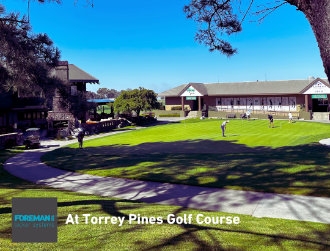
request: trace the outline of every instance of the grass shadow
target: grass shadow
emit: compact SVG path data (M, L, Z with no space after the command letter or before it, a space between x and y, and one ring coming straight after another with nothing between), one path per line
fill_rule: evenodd
M294 228L288 227L295 222L280 220L275 220L269 228L263 229L268 223L268 219L246 218L242 216L244 220L239 227L190 224L172 225L165 221L163 225L154 227L146 225L134 225L128 228L108 228L98 231L90 226L83 228L77 227L74 235L69 231L70 238L65 239L65 243L60 242L51 247L66 247L70 245L77 247L86 247L86 237L92 237L98 241L93 248L102 249L112 243L115 235L123 236L121 239L125 240L125 236L133 233L134 239L132 246L126 246L138 250L156 250L167 248L187 247L187 242L194 243L191 247L196 250L246 250L245 242L256 243L260 246L269 246L275 249L286 249L289 242L292 250L306 249L313 250L326 250L330 248L329 238L330 232L330 225L321 229L313 223L301 222ZM192 170L196 170L203 162L218 163L221 168L218 171L223 169L228 161L241 160L233 156L242 155L247 162L255 153L242 146L241 153L227 153L228 147L234 143L227 142L222 144L223 154L213 153L205 153L198 155L184 152L192 147L200 144L200 142L182 142L182 144L190 143L189 147L176 155L171 153L173 146L169 145L168 153L143 154L148 147L157 147L153 144L136 147L142 147L132 155L128 146L119 146L81 150L77 149L61 149L61 154L71 154L72 160L77 162L70 162L69 156L60 155L56 162L61 165L66 161L75 164L75 168L82 170L90 158L100 162L103 158L107 170L119 168L123 169L127 166L138 166L138 171L145 178L156 175L157 179L161 177L157 172L156 166L149 165L152 160L163 165L163 169L173 169L170 173L166 174L165 179L175 178L180 172L187 173L190 169L188 164L195 165ZM62 195L71 193L57 191L59 199L58 207L66 212L90 212L97 209L91 207L100 206L102 214L128 218L128 213L134 211L150 217L160 214L159 205L152 205L156 210L150 210L148 204L123 200L95 199L83 194L64 202ZM2 174L1 187L5 192L1 195L5 198L13 197L20 194L21 189L40 189L40 187L13 177L0 168L0 173ZM259 171L254 171L257 176L255 180L260 180L271 168L274 163L281 166L278 159L282 153L278 150L263 148L258 148L261 167ZM296 162L302 161L299 156L305 151L315 151L315 159L309 159L309 164L326 165L326 160L318 160L327 156L323 149L311 144L305 148L284 149L286 153L287 158ZM163 211L163 215L171 213L178 215L185 213L197 214L202 211L189 211L181 206ZM243 161L232 166L247 177L252 176L246 169L251 167L248 162L240 171L239 167L245 162ZM11 208L5 200L0 207L0 212L3 216L11 212ZM150 240L142 237L141 233L148 233L155 238ZM265 163L265 157L273 156L274 160L267 165ZM11 227L5 227L6 238L10 238ZM60 215L60 222L64 225L65 214ZM218 178L226 179L226 174L217 174ZM115 147L119 152L114 155L109 151L115 151ZM231 170L225 168L222 172L227 173ZM45 189L44 196L51 190ZM210 215L216 216L219 214L209 212ZM209 146L211 142L201 142ZM287 226L292 232L285 231ZM182 149L182 145L178 144L178 148ZM194 182L200 182L196 177ZM171 233L173 234L160 235L164 233ZM133 162L127 164L128 159ZM174 232L173 228L180 228ZM26 244L25 248L32 248ZM268 156L262 157L267 152ZM116 161L110 159L116 157ZM144 167L141 163L147 163ZM175 192L170 190L169 194ZM68 233L63 229L63 233ZM264 226L260 228L256 226Z
M42 158L46 163L66 170L75 171L98 175L144 180L223 188L228 188L277 193L286 193L330 197L330 154L327 147L316 144L276 148L262 147L251 148L244 145L237 144L233 141L193 140L195 141L181 141L170 143L161 142L153 143L145 143L134 146L113 145L101 147L86 148L82 150L69 148L62 148L47 154Z

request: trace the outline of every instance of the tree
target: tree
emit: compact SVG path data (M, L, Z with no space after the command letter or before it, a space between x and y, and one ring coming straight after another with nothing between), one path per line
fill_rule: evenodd
M159 103L157 101L157 96L154 91L150 90L140 87L141 88L137 89L122 91L121 93L116 99L114 103L114 108L116 112L125 112L130 113L133 111L137 112L136 113L138 117L140 113L140 112L144 110L144 111L153 109L157 109L159 107Z
M101 97L97 94L91 91L86 91L86 99L97 99Z
M250 0L246 6L241 5L245 1L237 0L192 0L189 4L183 7L188 19L194 19L200 26L195 38L200 43L204 44L209 47L210 51L219 51L225 55L230 56L236 53L236 51L229 42L225 40L225 36L229 36L234 33L242 31L242 24L248 14L252 12L252 7L256 6L258 10L253 13L261 15L259 20L261 20L284 4L289 4L295 6L297 10L303 12L310 24L316 38L327 77L330 81L330 0L274 0L272 5L265 6L263 3L259 8L256 0ZM239 11L244 7L247 11Z
M63 88L59 90L61 98L61 103L60 103L63 108L71 112L75 118L82 121L84 123L86 120L86 113L91 110L96 108L98 106L94 103L90 102L87 101L87 93L78 91L76 95L71 95L67 90L67 88Z
M60 57L60 51L52 45L54 44L46 34L33 34L29 23L17 21L20 17L16 14L11 14L0 18L0 84L0 92L5 93L9 91L24 96L33 94L36 96L43 94L47 97L50 92L53 94L56 87L61 84L59 80L49 74L50 70L56 65Z
M99 88L97 91L97 94L102 98L115 98L119 96L120 92L114 89L103 88Z

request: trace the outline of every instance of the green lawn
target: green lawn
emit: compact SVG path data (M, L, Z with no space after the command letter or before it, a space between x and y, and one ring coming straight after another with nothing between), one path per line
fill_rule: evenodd
M32 184L13 177L3 170L0 164L0 250L8 251L35 250L121 250L233 250L258 250L262 251L273 250L326 250L330 248L330 226L325 224L266 218L255 218L248 216L225 213L194 210L173 206L142 203L57 190ZM58 197L58 243L13 243L11 239L11 201L12 197ZM181 217L192 214L193 218L199 214L203 214L208 217L240 217L240 224L235 225L217 224L199 224L194 220L189 224L171 224L165 220L170 213ZM69 214L78 214L81 218L84 213L96 216L126 217L123 226L109 224L101 225L85 224L81 221L76 225L66 225L65 222ZM128 218L131 213L143 217L162 217L164 220L162 224L139 224L136 220L129 225ZM0 151L0 159L1 163L13 154L7 151Z
M84 142L85 150L78 150L76 144L46 154L42 159L48 164L56 167L95 175L168 182L215 187L270 192L320 196L330 197L330 149L317 143L321 139L330 137L330 124L303 122L289 123L285 120L276 120L274 128L269 128L267 120L232 120L227 126L226 137L222 137L219 126L222 121L216 120L186 120L179 123L151 127Z
M104 113L109 114L111 113L111 109L109 105L99 105L97 108L97 113L100 114L104 112Z
M142 203L84 195L68 192L64 192L38 187L31 187L27 190L11 189L0 189L2 203L0 207L1 216L0 221L0 250L113 250L239 250L326 250L330 248L330 243L329 239L330 229L329 225L315 223L265 218L261 219L248 216L216 212L197 211L178 207ZM58 197L58 243L12 243L11 238L11 196L30 197ZM168 215L173 214L180 216L191 214L195 216L201 213L209 217L228 216L235 216L240 217L240 225L198 224L194 221L190 224L171 224L165 221ZM122 227L110 224L102 225L84 224L83 220L77 225L65 225L68 214L78 214L81 218L84 213L94 216L120 216L126 219ZM144 217L163 217L164 221L162 224L139 224L135 222L129 224L128 220L129 214L139 214Z
M118 199L94 196L58 190L32 184L13 177L3 170L2 163L16 152L10 151L0 151L0 246L0 250L124 250L267 250L330 250L330 225L325 224L266 218L256 218L244 215L239 215L217 212L210 212L183 208L176 206L168 206L135 202ZM119 143L124 134L96 140L84 142L90 146L83 150L69 148L51 153L48 158L52 156L61 165L68 161L73 165L79 166L89 162L93 166L101 171L109 169L95 163L108 155L112 158L121 158L120 151L128 149L126 160L122 159L120 163L115 159L106 163L116 162L125 165L126 161L128 166L139 168L144 167L150 168L149 162L154 158L159 162L172 161L173 166L179 159L172 159L171 149L175 150L185 145L180 143L178 147L174 148L175 143L168 141L173 135L166 137L158 135L165 143L160 144L162 150L165 144L169 144L167 159L157 159L156 155L160 156L165 153L155 153L150 157L145 153L145 160L141 162L144 154L136 154L149 149L141 146L144 142L153 146L158 141L152 142L142 141L135 135L141 135L147 139L157 138L157 130L168 130L172 126L178 127L173 134L179 135L178 130L180 123L162 127L152 127L125 133L132 142ZM11 238L11 201L12 197L58 197L58 243L12 243ZM165 220L163 224L139 224L135 222L128 224L128 218L130 214L139 214L144 217L162 217L166 219L169 214L180 216L191 214L195 216L201 213L210 217L216 217L223 216L240 217L240 224L236 225L216 224L198 224L194 221L190 224L171 224ZM65 224L68 214L76 214L81 215L86 213L96 216L112 216L125 217L125 222L123 226L113 225L95 225L89 224L69 225ZM182 125L185 129L189 127L191 135L193 126L199 131L203 131L198 127L212 125L216 130L220 121L212 121L204 124L194 123L186 123ZM186 151L200 145L204 141L191 137L192 145L188 144L189 148L181 150L183 158L193 158ZM320 157L329 156L324 154L325 148L316 148L315 151ZM231 142L230 137L210 141L217 141L230 144L238 144ZM238 121L232 121L230 130L238 126ZM272 152L281 148L271 147L264 147ZM202 174L203 168L195 169L191 172L195 175L198 169ZM201 163L208 159L202 154L198 157L202 158ZM260 121L254 124L263 128L264 124ZM109 154L109 150L113 151L120 150L115 155ZM189 143L190 139L179 139L184 143ZM210 154L211 159L220 154ZM72 161L66 154L72 153ZM253 149L258 152L262 149L258 147ZM323 130L323 125L315 124ZM298 168L295 173L302 172ZM138 152L132 154L133 149ZM104 145L98 148L97 144ZM172 168L169 162L168 169ZM311 143L314 148L318 146ZM314 138L320 137L315 134ZM323 166L327 165L324 160ZM154 136L148 138L149 134ZM230 177L235 178L232 173ZM171 177L175 176L174 171ZM230 162L235 162L233 158ZM305 165L310 165L312 161ZM185 168L182 163L181 168ZM177 172L179 167L175 167Z
M225 141L245 145L249 147L255 147L260 146L265 147L276 148L288 146L294 146L307 144L317 142L321 139L330 137L330 124L326 124L300 121L295 123L289 123L285 120L275 120L273 129L268 127L268 121L264 120L232 120L227 125L227 133L225 138L221 137L220 125L223 120L207 120L191 119L182 121L179 123L173 123L162 126L150 127L143 130L138 130L130 135L121 135L111 136L111 141L107 138L103 138L97 139L91 142L86 142L86 147L95 147L114 145L140 145L144 143L188 141L188 142L205 140L216 141Z

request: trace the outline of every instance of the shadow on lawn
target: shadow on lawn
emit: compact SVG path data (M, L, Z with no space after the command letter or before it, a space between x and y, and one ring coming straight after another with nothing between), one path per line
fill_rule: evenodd
M98 147L81 149L62 148L48 154L46 160L48 164L68 170L77 171L87 171L92 174L102 172L106 176L175 183L222 188L230 188L257 191L281 193L299 193L307 195L330 197L330 155L328 147L316 144L283 147L275 149L264 147L252 148L226 141L199 140L201 141L181 141L173 143L146 143L135 146L112 145L105 147Z
M167 182L200 185L200 177L209 178L209 182L204 181L203 185L223 188L232 187L239 187L246 190L289 193L295 190L302 191L307 195L321 195L329 197L329 157L328 148L315 144L274 149L264 147L252 148L226 141L214 142L203 140L201 141L188 141L172 143L149 143L136 146L113 146L98 148L90 148L82 150L66 148L60 149L51 154L58 165L76 171L89 169L108 172L111 177L111 170L121 177L163 181ZM184 208L188 207L221 212L235 212L230 209L240 208L243 204L247 211L240 213L252 215L254 210L261 200L273 199L273 194L260 195L253 192L248 192L243 195L227 193L213 188L201 190L197 187L181 186L177 187L171 184L145 183L137 180L128 181L115 179L106 181L108 185L104 186L100 185L106 178L96 177L92 179L87 178L87 184L80 178L75 182L70 173L65 176L61 176L60 180L72 180L72 186L76 186L75 191L87 191L90 185L96 184L96 188L91 193L112 197L122 198L150 203L171 204ZM183 225L184 232L172 238L166 239L162 245L144 249L153 250L165 245L171 245L191 239L202 248L211 249L217 247L220 251L222 246L218 239L212 237L219 229L211 227L205 227L197 225ZM296 242L298 246L305 244L315 250L321 250L329 246L329 238L330 228L325 232L313 229L313 233L317 235L320 241L311 240L306 242L305 237L298 235L294 238L283 235L276 235L260 233L246 230L237 230L222 228L221 232L234 233L240 236L244 235L259 236L267 239L270 245L282 246L282 242L290 240ZM312 199L308 201L302 201L298 198L287 199L285 195L279 195L272 203L280 203L299 219L304 214L311 214L314 218L322 221L321 213L328 209L322 205L317 205ZM211 242L205 242L199 238L198 231L207 231L211 237ZM309 223L300 222L307 227ZM205 150L196 152L196 148ZM301 213L298 208L305 208Z
M135 175L140 174L143 179L156 179L172 182L186 180L190 182L199 184L199 176L211 177L207 186L212 185L222 187L239 185L244 188L254 190L264 186L272 190L277 187L285 188L293 182L299 182L310 185L308 193L314 194L320 191L323 182L329 181L329 173L327 167L329 160L328 149L317 145L313 145L275 149L265 148L250 148L227 141L214 142L206 141L183 141L185 142L145 144L136 147L120 146L113 146L98 148L91 148L82 150L65 148L53 152L49 155L55 158L56 166L62 165L66 168L71 165L71 169L90 169L92 160L98 164L94 168L110 169L115 168L123 169L121 174ZM223 226L203 226L196 224L183 224L179 226L182 231L178 231L174 236L163 238L161 244L156 244L139 239L141 231L151 231L148 225L135 225L128 229L119 229L115 231L124 234L128 232L136 233L136 240L134 248L138 250L156 250L170 246L182 245L186 242L193 242L196 246L195 250L228 250L232 245L234 250L241 250L233 244L244 242L244 239L257 238L259 243L280 249L284 248L284 243L291 242L296 249L325 250L329 249L330 226L322 230L312 227L308 222L300 222L302 228L310 230L307 234L286 233L278 231L272 234L254 229L265 219L252 218L253 223L246 227L242 222L242 227L234 228ZM102 195L114 197L124 195L127 199L161 203L162 201L173 200L180 207L175 211L170 213L177 215L184 212L187 204L194 206L203 206L203 201L199 204L192 198L202 195L195 187L183 187L176 189L170 184L161 185L154 183L147 185L138 181L128 184L120 180L109 181L107 187L97 187L106 178L100 177L89 179L73 174L64 172L57 176L50 172L45 172L39 175L45 175L44 179L51 178L54 184L66 180L70 181L70 186L75 191L87 190L91 185L96 185L93 191L88 191L97 194L104 194L111 186L117 194ZM103 211L110 216L118 216L128 218L128 214L122 210L137 210L144 205L138 202L131 202L128 208L117 204L126 200L82 200L58 203L59 207L76 206L82 206L86 209L90 205L100 205ZM108 243L114 233L113 231L104 231L87 235L99 240L99 248L103 247L104 243ZM226 202L226 196L214 198L210 191L208 201L214 200L214 209L220 212L223 208L220 202ZM251 206L259 200L258 195L252 193L240 202ZM297 164L304 165L303 169L291 173L279 171L283 168L291 167ZM224 243L219 236L232 233L235 243ZM76 245L75 240L81 243L89 240L81 240L78 235L73 237L72 245ZM9 214L9 207L0 210L0 214ZM132 174L130 169L124 169L128 166L138 166ZM305 206L314 214L313 203ZM193 152L196 147L205 151ZM329 195L329 187L324 190L325 194ZM15 180L13 186L17 186L18 180ZM200 236L206 232L207 238ZM11 187L10 181L5 184ZM13 196L5 194L7 198ZM4 178L10 177L7 173ZM76 167L71 164L76 162ZM313 186L309 183L312 179ZM60 218L63 224L64 218ZM289 220L284 224L290 224Z
M279 234L265 233L261 231L251 230L247 226L239 227L213 225L209 226L201 225L193 222L190 224L179 224L181 230L177 230L171 237L155 236L157 240L163 240L158 244L139 238L141 231L150 231L148 224L134 224L128 229L120 229L120 226L114 231L104 231L100 233L94 233L93 238L98 238L98 246L95 246L96 249L102 249L116 231L124 235L127 231L136 235L133 246L126 248L131 248L137 250L158 250L163 248L184 246L186 242L194 243L193 250L245 250L245 248L239 248L240 244L244 239L257 238L260 246L276 247L276 249L281 249L285 248L284 243L292 242L291 248L300 249L327 250L330 246L329 241L330 225L324 231L313 227L307 222L300 222L300 228L304 228L312 232L312 237L302 233L287 233L283 232ZM109 216L122 217L126 218L124 224L128 224L129 215L120 211L122 210L141 210L145 205L138 202L134 202L125 200L78 200L70 202L59 202L57 207L78 206L84 206L85 209L92 205L100 205L103 211ZM177 209L167 213L178 216L187 213L185 208L178 207ZM229 238L232 242L222 243L223 237L219 238L222 234L227 236L223 239ZM249 222L251 228L256 224L260 224L260 220L255 219L255 222ZM163 217L164 223L156 227L160 228L164 225L169 225L165 217ZM64 224L66 217L62 217L59 224ZM127 203L127 205L118 205L118 203ZM207 239L201 237L203 234L207 236ZM142 213L141 217L148 217ZM155 217L160 215L148 215ZM112 247L116 249L116 244Z
M92 213L95 205L99 205L102 211L101 216L105 216L124 217L126 227L104 228L99 229L96 225L89 224L87 229L81 219L79 226L75 225L76 230L70 234L70 237L62 237L58 242L53 244L53 248L58 248L72 246L78 249L84 248L89 240L81 237L89 236L95 240L93 248L96 250L103 250L106 246L108 247L114 235L121 235L133 234L134 238L125 242L128 237L122 237L123 241L119 243L116 242L111 245L112 249L123 250L121 248L136 250L160 250L171 247L174 249L186 246L187 241L195 245L187 245L193 250L246 250L247 244L243 243L248 242L250 248L257 247L272 247L278 250L284 250L287 244L291 244L290 249L297 250L328 250L330 247L329 239L330 231L330 224L321 230L307 222L299 222L298 232L287 232L283 225L292 223L289 221L277 222L268 228L267 223L267 219L252 218L236 226L226 225L200 225L193 221L191 224L169 224L166 220L166 215L171 214L178 216L187 213L189 213L186 208L178 207L172 210L162 209L157 212L157 205L149 205L138 202L123 200L101 199L75 199L71 201L58 201L58 211L67 207L73 208L71 210L65 209L64 211L68 211L74 214L90 213L92 217L97 215ZM180 227L171 233L164 236L151 233L149 235L154 235L155 241L150 239L144 240L140 233L145 232L152 231L152 225L144 224L134 224L127 226L130 212L141 213L141 216L153 217L162 215L164 221L162 225L157 225L157 233L159 234L163 231L168 231L168 227ZM58 221L59 230L68 227L65 223L67 215L60 215ZM2 235L9 239L11 235L11 227L4 229ZM0 217L6 217L9 212L0 212ZM145 209L150 213L143 213ZM265 226L260 228L259 226L265 224ZM279 230L274 230L278 226Z

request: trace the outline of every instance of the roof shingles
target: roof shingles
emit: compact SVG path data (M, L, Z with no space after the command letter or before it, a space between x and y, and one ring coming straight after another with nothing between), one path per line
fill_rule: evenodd
M75 65L73 64L69 64L69 78L70 82L77 82L94 83L99 83L99 80L94 77L88 73L84 71Z
M184 90L190 86L193 86L197 90L204 95L213 96L220 95L224 96L225 95L231 96L236 95L276 95L301 94L304 89L314 80L304 79L306 80L296 80L274 81L267 81L245 82L222 83L200 84L194 83L184 84L166 91L159 94L159 96L163 96L168 97L173 96L180 96L184 91ZM328 80L322 80L326 82Z

